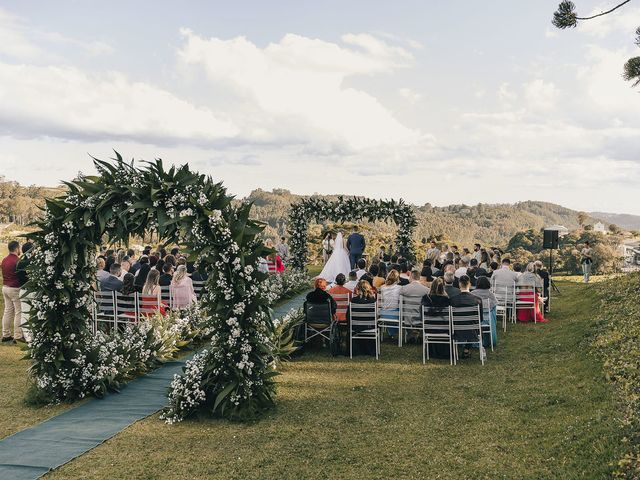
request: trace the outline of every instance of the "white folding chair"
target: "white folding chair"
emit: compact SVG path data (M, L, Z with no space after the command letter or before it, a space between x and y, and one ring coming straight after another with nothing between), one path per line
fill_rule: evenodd
M515 284L494 284L491 289L495 296L498 302L496 309L497 315L502 317L503 329L506 333L507 324L507 320L510 320L513 324L515 321Z
M489 299L482 299L483 307L483 321L481 325L482 338L486 332L490 337L490 341L491 351L494 351L494 340L493 342L494 331L493 326L491 322L491 317L490 304Z
M379 359L380 349L380 338L378 324L378 313L377 302L367 304L349 303L349 348L350 358L353 358L353 341L375 341L376 359Z
M304 326L304 339L305 343L317 336L321 337L330 342L331 324L333 320L331 312L331 303L328 299L327 302L317 304L311 303L307 303L306 308Z
M413 297L401 295L399 304L400 312L400 330L399 334L402 336L409 331L422 331L422 317L421 312L422 310L421 297ZM407 340L403 338L403 342Z
M116 325L116 315L115 292L111 291L96 291L94 294L94 300L95 300L93 308L94 326L94 334L99 330L99 323L106 323L113 326L115 329Z
M193 288L197 299L200 300L201 295L204 289L204 286L205 282L203 281L192 281Z
M481 322L480 305L469 307L450 307L450 313L452 328L452 343L454 358L454 366L459 359L457 346L478 342L481 362L483 366L486 355L482 342L481 331ZM471 333L473 340L466 339L462 340L456 339L456 333Z
M161 286L160 288L161 292L160 294L161 300L164 304L170 308L172 308L173 301L172 303L171 287L169 286Z
M436 310L431 310L431 307L422 306L423 353L423 365L429 358L429 344L441 344L449 346L450 356L450 364L453 365L454 359L453 355L452 336L452 328L449 307L440 311Z
M390 328L398 328L398 346L402 346L402 337L400 329L400 309L398 304L397 308L386 309L381 307L384 302L384 290L380 289L377 299L378 307L377 305L378 315L378 328L381 329L380 336L383 340L383 335L382 330L387 330Z
M536 289L534 285L517 285L515 288L515 311L530 311L535 324L537 321L536 313L537 309Z
M271 274L277 274L276 262L268 261L267 263L268 273Z
M120 323L136 323L138 319L137 303L135 294L125 295L119 292L115 292L116 314L116 325Z
M136 297L138 313L138 318L141 319L152 316L156 315L160 310L161 300L160 295L153 295L136 293Z

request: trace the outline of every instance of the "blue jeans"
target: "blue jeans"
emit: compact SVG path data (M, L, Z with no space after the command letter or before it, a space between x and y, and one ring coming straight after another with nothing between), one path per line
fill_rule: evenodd
M586 263L585 261L582 265L583 274L584 278L584 282L587 283L589 282L591 270L591 263Z

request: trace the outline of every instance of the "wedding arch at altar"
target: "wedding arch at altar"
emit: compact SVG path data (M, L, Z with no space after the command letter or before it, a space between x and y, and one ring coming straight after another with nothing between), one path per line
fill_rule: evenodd
M291 206L288 225L290 250L294 268L304 269L307 263L308 251L308 224L313 221L319 223L325 220L331 220L339 222L360 221L367 221L371 222L389 219L393 220L398 226L398 230L395 242L399 252L409 259L415 259L415 249L412 236L417 223L413 209L402 200L376 200L367 198L351 197L340 197L335 202L320 198L307 198Z
M131 236L153 231L162 239L181 245L193 261L209 274L199 308L212 331L211 342L188 362L183 374L172 381L165 418L170 422L178 421L199 410L228 417L248 417L273 404L274 391L271 336L273 330L267 291L258 287L267 275L257 270L258 258L270 252L259 238L263 226L249 218L251 204L233 202L222 184L189 169L188 165L166 169L161 160L135 165L124 161L118 153L113 162L94 160L98 176L82 176L66 184L65 195L47 200L43 217L37 224L38 230L29 235L36 247L29 270L30 280L26 287L32 303L29 326L33 336L29 354L33 362L32 373L40 396L50 402L70 401L105 390L114 373L113 359L104 359L104 349L97 345L90 325L96 246L104 243L127 242Z

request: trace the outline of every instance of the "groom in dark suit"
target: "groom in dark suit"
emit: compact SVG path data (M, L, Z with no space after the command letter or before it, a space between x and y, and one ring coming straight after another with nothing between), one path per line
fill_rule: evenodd
M351 234L348 238L347 243L347 247L349 251L350 262L352 271L355 268L357 261L361 258L365 248L366 243L364 238L358 231L358 227L354 226Z

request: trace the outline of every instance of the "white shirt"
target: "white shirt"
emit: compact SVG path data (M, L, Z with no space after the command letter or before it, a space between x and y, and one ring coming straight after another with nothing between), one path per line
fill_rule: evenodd
M491 281L493 285L512 285L516 281L518 277L518 273L513 271L507 266L502 266L501 268L493 272L491 277Z
M462 276L467 274L468 268L466 267L459 267L456 271L455 269L454 275L456 278L460 278Z
M367 271L363 269L358 269L356 272L357 280L361 280L360 279Z
M349 281L345 283L344 287L352 291L354 291L355 287L356 287L358 282L356 281Z

